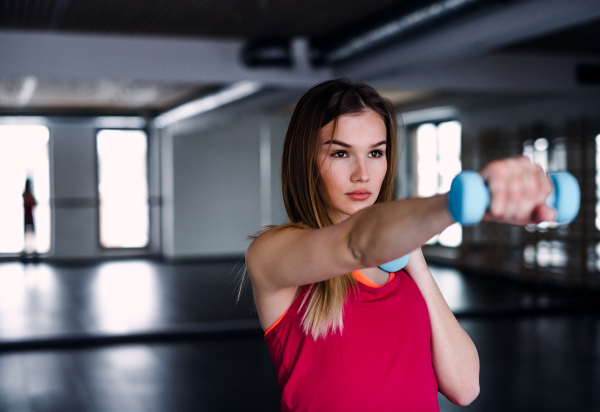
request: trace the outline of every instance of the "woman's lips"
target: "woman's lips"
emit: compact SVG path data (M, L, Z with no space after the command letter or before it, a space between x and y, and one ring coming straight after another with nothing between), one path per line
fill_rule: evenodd
M368 199L371 195L371 193L370 192L362 191L357 191L353 192L347 193L345 194L354 200L364 200Z

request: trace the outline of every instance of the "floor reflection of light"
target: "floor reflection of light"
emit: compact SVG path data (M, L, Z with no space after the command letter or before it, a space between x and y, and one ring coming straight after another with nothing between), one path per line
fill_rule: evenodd
M28 312L27 319L30 331L34 331L39 334L55 333L56 330L61 328L65 318L62 313L64 301L62 290L57 281L55 272L45 265L39 265L35 266L25 266L24 271L27 288L27 300Z
M3 315L0 319L0 337L17 337L25 333L45 334L56 329L56 322L60 321L60 316L56 316L61 307L61 292L56 283L55 274L45 265L39 265L35 266L16 264L4 264L0 266L0 311Z
M20 264L5 264L0 267L0 310L4 313L9 313L24 310L26 302L26 285L23 270L23 266Z
M137 346L118 347L102 350L93 361L95 370L100 371L103 375L111 377L111 392L124 394L133 399L142 400L145 405L152 405L152 410L174 410L169 407L162 407L160 403L164 399L160 391L156 391L156 382L164 376L159 360L155 353L147 346L135 345ZM133 403L118 410L139 410L139 404Z
M137 370L155 366L157 360L156 358L147 347L133 346L135 347L124 347L111 349L102 355L111 366L116 367L121 370Z
M441 292L451 310L461 309L465 305L464 284L459 272L452 269L431 267L430 270Z
M59 357L50 355L42 352L29 354L23 361L23 365L25 369L27 390L28 395L32 397L38 397L47 396L51 393L55 393L64 387L63 385L67 384L68 378L65 373L65 366Z
M158 294L157 275L149 264L142 262L121 262L104 264L100 267L91 288L94 303L93 308L95 312L93 316L96 321L96 325L100 330L110 332L124 332L146 328L154 326L159 315L158 306Z

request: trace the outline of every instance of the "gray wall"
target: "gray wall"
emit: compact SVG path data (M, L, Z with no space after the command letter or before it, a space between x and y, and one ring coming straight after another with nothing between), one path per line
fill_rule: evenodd
M98 213L96 205L97 200L95 130L85 126L57 126L51 128L50 149L52 170L51 177L52 192L54 201L52 229L52 256L58 258L72 258L93 257L100 252L98 237Z
M285 221L285 211L282 203L279 176L281 151L288 120L287 116L273 116L255 114L238 117L194 130L187 127L180 133L177 127L162 131L162 140L163 250L164 256L172 260L208 257L240 256L244 254L249 243L247 236L259 230L262 224L277 224ZM261 165L261 145L263 149L263 160L271 165Z
M264 120L270 129L271 145L271 224L279 225L287 221L287 216L282 197L282 192L280 175L281 169L281 160L285 135L290 120L290 116L270 116Z

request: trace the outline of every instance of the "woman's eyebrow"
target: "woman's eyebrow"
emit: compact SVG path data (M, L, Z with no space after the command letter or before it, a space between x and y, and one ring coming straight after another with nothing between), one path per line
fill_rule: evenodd
M330 143L339 145L343 147L350 148L352 148L352 146L346 143L335 140L330 140L332 141L327 141L323 143L326 145L330 144ZM387 143L386 140L383 140L371 146L373 148Z

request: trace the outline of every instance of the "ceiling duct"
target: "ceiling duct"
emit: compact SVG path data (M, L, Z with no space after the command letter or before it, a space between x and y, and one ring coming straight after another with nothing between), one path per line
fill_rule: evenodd
M491 1L487 0L442 0L411 12L393 20L384 23L376 27L345 39L330 48L323 50L314 47L310 47L310 60L313 65L332 65L351 58L380 46L402 35L428 26L433 23L441 22L476 4L487 4L496 3L500 0ZM294 58L290 40L261 39L250 42L243 48L241 58L244 64L249 67L269 67L292 68L294 64Z
M247 43L242 50L241 58L244 64L249 67L271 67L292 68L293 62L292 53L289 40L285 39L259 39Z
M296 37L291 39L267 39L255 40L248 43L243 47L241 55L242 62L248 67L261 68L271 67L272 68L307 69L311 62L316 61L321 54L318 50L310 46L308 39L301 37Z
M495 3L493 2L478 0L442 0L404 15L358 35L351 37L332 48L323 52L321 62L328 65L334 64L371 50L399 37L400 36L409 32L429 26L430 24L440 22L453 16L460 11L464 11L468 8L478 3Z

